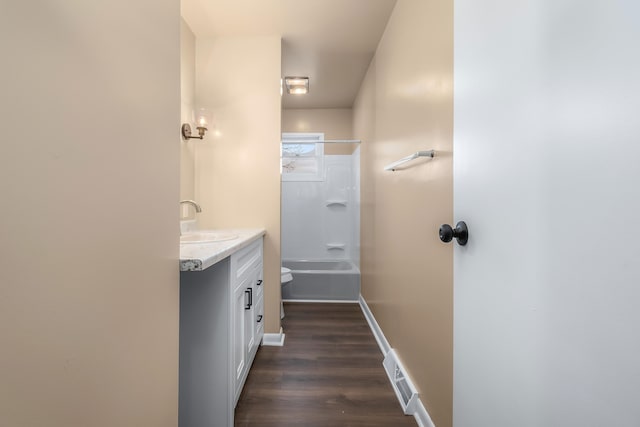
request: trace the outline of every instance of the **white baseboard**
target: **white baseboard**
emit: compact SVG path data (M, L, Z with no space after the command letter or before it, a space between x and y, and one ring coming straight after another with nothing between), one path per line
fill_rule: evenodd
M383 356L391 355L395 358L396 356L378 323L361 294L359 300L360 306L367 321L378 344ZM410 404L406 413L409 415L413 415L419 427L436 427L420 399L419 393L416 398ZM410 378L404 370L400 361L397 360L398 365L402 368L404 376L411 382ZM394 382L387 371L392 386L397 393ZM405 408L400 396L398 396L400 406Z
M436 427L429 415L426 409L419 398L416 403L415 414L414 412L414 417L419 427Z
M285 335L281 326L280 333L264 333L262 340L262 346L284 346Z
M379 325L376 320L363 297L360 294L359 302L364 315L368 323L384 357L391 350L391 348Z

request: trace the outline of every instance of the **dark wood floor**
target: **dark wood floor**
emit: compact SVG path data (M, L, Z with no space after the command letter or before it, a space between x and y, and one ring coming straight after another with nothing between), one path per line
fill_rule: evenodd
M382 366L382 355L358 304L319 304L285 303L286 316L283 320L283 326L286 337L284 347L260 347L236 409L235 426L240 427L253 426L276 427L298 426L311 427L386 427L417 426L413 417L404 415Z

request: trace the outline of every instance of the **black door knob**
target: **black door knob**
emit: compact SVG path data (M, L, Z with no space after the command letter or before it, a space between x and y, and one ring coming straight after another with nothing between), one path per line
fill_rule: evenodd
M466 223L463 221L461 221L456 224L456 228L454 230L449 224L444 224L440 227L439 232L439 236L441 241L446 243L450 242L455 237L459 245L464 246L468 241L468 229Z

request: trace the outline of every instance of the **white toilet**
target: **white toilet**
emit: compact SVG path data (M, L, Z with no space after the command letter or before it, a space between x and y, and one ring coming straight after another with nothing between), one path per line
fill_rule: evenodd
M281 267L281 285L283 285L293 280L293 277L290 269L283 267ZM285 315L284 310L283 303L281 300L281 320Z

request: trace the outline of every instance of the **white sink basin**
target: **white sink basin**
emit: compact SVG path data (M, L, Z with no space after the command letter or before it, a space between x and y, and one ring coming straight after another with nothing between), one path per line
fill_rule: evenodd
M198 231L186 233L180 236L180 244L191 244L210 243L231 240L238 238L238 234L231 233L227 232L217 231Z

